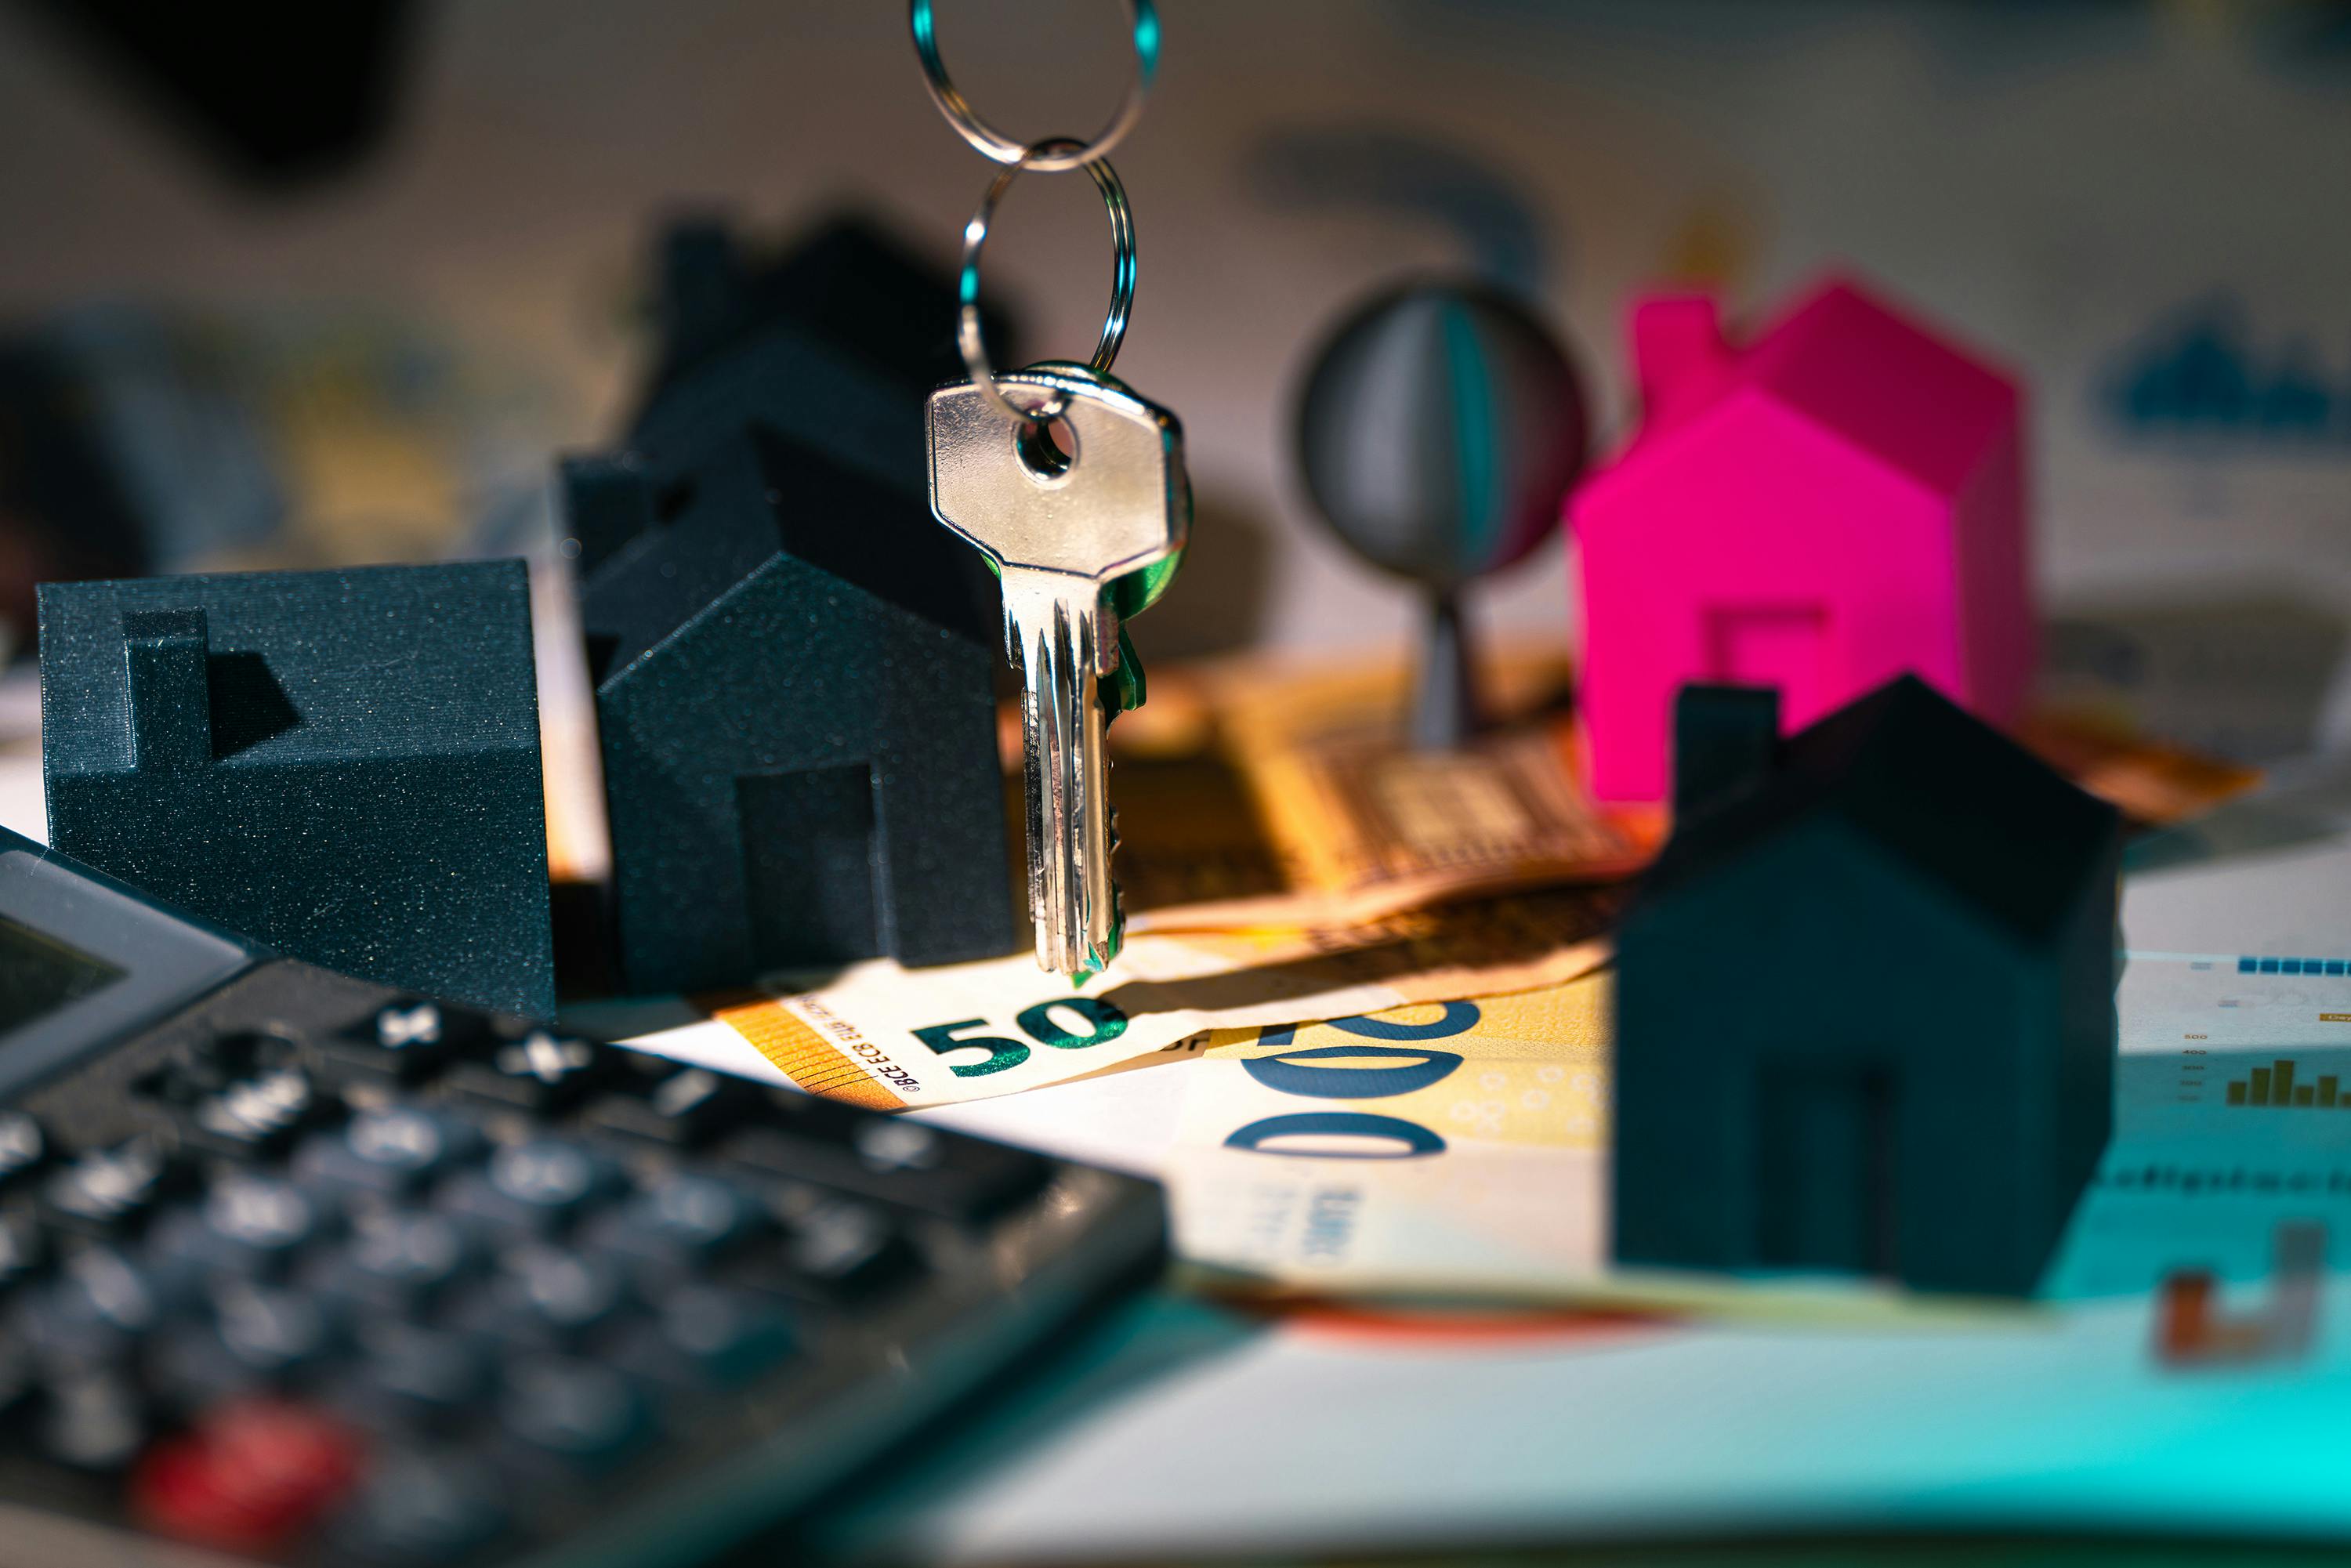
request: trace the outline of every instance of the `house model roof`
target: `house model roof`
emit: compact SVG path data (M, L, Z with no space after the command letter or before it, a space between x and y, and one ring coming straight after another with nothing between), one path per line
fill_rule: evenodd
M1641 886L1645 904L1717 873L1754 848L1823 815L1833 816L1857 838L1903 862L2021 938L2039 938L2055 928L2075 906L2087 879L2105 864L2121 820L2114 808L2081 790L2029 752L1915 677L1906 674L1787 739L1764 776L1725 794L1683 821Z
M991 645L997 634L993 587L981 559L933 520L920 498L833 460L826 450L756 424L694 470L674 517L643 521L639 534L611 550L581 582L582 614L590 635L610 639L594 659L600 685L725 601L737 587L780 554L969 640Z
M132 771L124 614L201 609L209 658L214 758L229 768L537 749L538 720L526 570L519 559L425 566L360 568L339 571L222 573L44 587L40 620L46 760L51 774Z
M880 228L853 215L832 222L778 257L749 255L723 224L694 223L676 227L664 241L663 359L621 454L567 461L564 477L568 528L594 677L600 686L705 615L716 614L753 575L789 576L820 594L821 585L770 567L780 557L986 645L998 637L995 590L978 556L932 519L927 504L924 398L932 386L964 374L955 344L956 284ZM1003 318L984 303L991 343L1005 343Z
M1808 418L1938 492L1955 495L2015 416L2019 397L2015 382L1981 357L1934 332L1847 280L1835 278L1813 292L1743 346L1726 343L1714 301L1696 298L1656 300L1645 305L1635 327L1641 377L1649 404L1640 441L1627 457L1637 463L1650 444L1714 414L1741 392L1760 393Z

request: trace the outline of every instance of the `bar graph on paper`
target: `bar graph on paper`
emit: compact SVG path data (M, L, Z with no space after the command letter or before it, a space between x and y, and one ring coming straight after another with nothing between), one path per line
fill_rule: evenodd
M2302 1073L2294 1058L2275 1058L2266 1066L2252 1067L2241 1075L2225 1081L2224 1102L2227 1106L2281 1108L2351 1109L2351 1092L2338 1073Z

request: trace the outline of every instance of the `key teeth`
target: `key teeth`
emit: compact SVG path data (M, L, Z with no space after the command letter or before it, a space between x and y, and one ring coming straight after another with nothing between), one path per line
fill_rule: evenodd
M1100 956L1101 967L1105 969L1123 949L1124 921L1123 888L1116 878L1113 864L1107 878L1111 902L1110 934L1106 951ZM1117 812L1113 807L1106 812L1108 855L1113 862L1121 841L1117 826Z
M1100 949L1089 943L1085 958L1071 975L1073 988L1081 988L1095 977L1104 972L1123 949L1124 921L1123 890L1113 874L1108 878L1112 913L1108 940ZM1120 843L1115 808L1107 812L1107 844L1109 855L1114 858Z
M1073 988L1081 988L1096 976L1105 971L1123 949L1124 917L1121 894L1113 882L1112 894L1113 918L1109 937L1102 948L1097 949L1090 944L1084 960L1071 975Z

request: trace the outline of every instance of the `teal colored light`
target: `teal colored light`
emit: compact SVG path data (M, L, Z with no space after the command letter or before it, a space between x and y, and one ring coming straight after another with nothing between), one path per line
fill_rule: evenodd
M1454 434L1459 507L1467 548L1456 557L1460 565L1472 569L1490 559L1501 528L1497 497L1500 437L1487 363L1473 322L1466 313L1448 306L1441 315L1443 343L1454 411Z
M1138 272L1136 251L1131 247L1114 252L1113 296L1114 300L1130 298L1134 289ZM1122 309L1118 325L1123 327L1126 312Z
M1145 88L1152 82L1157 67L1161 38L1160 26L1155 5L1148 0L1143 0L1135 8L1134 41L1138 57L1139 80Z

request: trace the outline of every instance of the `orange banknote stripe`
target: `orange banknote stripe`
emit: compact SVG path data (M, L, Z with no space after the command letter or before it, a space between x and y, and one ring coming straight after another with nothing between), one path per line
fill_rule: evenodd
M734 1030L797 1085L807 1092L868 1109L895 1112L904 1103L872 1075L776 1000L761 998L727 1002L710 1008L710 1017Z

